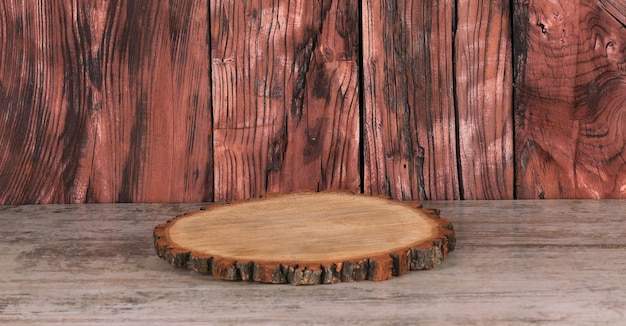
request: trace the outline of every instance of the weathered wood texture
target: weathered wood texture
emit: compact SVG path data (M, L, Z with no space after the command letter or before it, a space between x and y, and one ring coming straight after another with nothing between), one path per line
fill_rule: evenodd
M153 247L151 229L159 222L202 206L197 204L145 204L39 205L0 207L0 325L11 325L186 325L407 325L626 325L626 200L581 201L577 200L487 201L466 201L425 202L426 207L435 207L454 224L458 241L456 248L436 269L411 273L382 282L363 282L293 288L289 286L273 286L248 282L227 282L170 266L158 258Z
M513 75L511 29L511 10L509 1L488 2L472 0L462 0L457 3L457 23L455 37L455 71L454 78L455 82L459 154L458 158L462 179L461 190L465 199L512 199L514 195L513 107L512 79Z
M207 34L208 26L208 1L110 1L0 1L0 203L102 202L133 201L200 201L212 199L211 123Z
M44 203L220 201L261 196L265 192L337 189L388 195L400 199L625 198L626 194L626 136L623 131L626 42L624 0L523 0L494 2L470 0L417 1L357 0L166 1L142 3L125 0L0 1L0 204Z
M364 120L363 124L364 146L364 192L372 194L383 194L406 200L431 199L460 199L459 174L457 163L457 147L453 68L453 31L455 2L447 0L435 1L402 1L364 0L362 4L363 22Z
M214 100L213 105L214 127L215 201L255 197L267 192L284 192L306 189L310 190L341 189L360 191L359 149L358 48L359 33L358 4L357 0L312 1L221 1L211 1L211 50Z
M514 29L520 34L515 46L517 74L516 117L517 194L519 198L626 198L626 137L624 125L626 114L626 1L604 0L598 1L580 0L576 1L516 1Z

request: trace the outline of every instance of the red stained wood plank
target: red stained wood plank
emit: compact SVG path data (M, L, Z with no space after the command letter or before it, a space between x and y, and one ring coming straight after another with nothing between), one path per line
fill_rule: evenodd
M626 164L624 125L626 48L624 0L515 1L511 32L509 2L494 4L470 0L433 2L368 0L341 0L317 2L279 0L245 1L174 1L154 3L109 0L95 2L81 1L23 2L0 0L0 204L135 201L206 201L215 198L220 201L295 190L347 189L387 195L402 199L512 199L514 187L519 198L626 198ZM515 134L512 130L511 60L515 60ZM359 103L359 61L363 59L363 103ZM363 28L363 54L359 54L359 28ZM511 42L515 43L515 58L511 58Z
M212 60L215 170L215 199L219 201L255 197L267 192L288 192L294 190L344 189L358 191L360 185L359 162L359 119L357 58L358 40L358 11L357 0L339 0L319 2L277 0L273 1L211 1L211 52Z
M365 172L364 187L365 193L390 195L395 198L407 200L440 199L460 199L457 152L453 70L453 32L455 1L396 1L366 0L362 2L363 22L364 116L364 154Z
M626 103L626 36L623 10L626 6L625 1L596 1L581 0L568 2L538 1L516 1L515 28L522 33L516 45L516 62L518 91L516 95L516 137L518 193L519 198L626 198L626 136L624 130Z
M462 190L464 199L512 199L514 195L513 107L512 74L511 10L509 1L493 2L462 0L457 3L457 21L455 41L455 75L458 118L459 159L462 176Z
M0 1L0 52L0 141L3 145L0 151L0 203L114 202L119 201L149 202L158 201L200 201L212 199L211 126L208 53L208 5L207 1L143 2L110 0L94 2L82 1L19 2L15 1Z

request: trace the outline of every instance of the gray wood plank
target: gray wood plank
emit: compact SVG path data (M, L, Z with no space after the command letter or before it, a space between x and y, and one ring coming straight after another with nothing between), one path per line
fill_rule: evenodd
M467 201L425 202L425 206L437 208L455 225L458 240L457 249L435 270L413 272L384 282L364 282L304 287L223 281L186 270L172 267L157 257L152 246L152 227L178 214L199 208L203 204L132 204L0 206L0 325L42 325L60 323L65 325L226 324L482 324L626 324L626 215L626 201L614 200L591 201L561 200L556 201Z

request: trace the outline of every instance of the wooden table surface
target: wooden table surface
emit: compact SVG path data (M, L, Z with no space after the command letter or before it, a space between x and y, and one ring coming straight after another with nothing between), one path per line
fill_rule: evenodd
M457 234L457 249L435 270L413 272L387 281L308 286L276 285L224 281L183 269L177 269L160 260L155 254L152 241L152 227L178 214L204 206L200 204L131 204L0 206L0 325L37 325L61 323L65 325L230 324L368 324L481 324L512 324L613 325L626 323L626 201L616 200L588 201L566 200L546 201L467 201L425 202L425 207L441 208L442 215L454 224Z

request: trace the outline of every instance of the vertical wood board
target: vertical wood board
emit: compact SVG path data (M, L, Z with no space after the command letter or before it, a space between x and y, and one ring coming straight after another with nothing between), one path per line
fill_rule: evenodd
M359 159L358 41L358 6L355 0L314 1L277 1L216 1L211 3L211 47L213 91L215 186L215 200L220 201L256 197L267 192L287 192L297 190L345 189L358 192L360 184Z
M3 18L0 23L0 143L4 145L0 151L0 203L64 203L135 201L203 201L212 199L211 124L207 34L208 26L208 5L206 1L177 1L149 3L111 0L95 2L75 1L1 1L0 8Z
M600 1L581 0L568 2L534 1L516 1L515 29L522 34L516 45L516 118L517 192L519 198L626 198L626 137L624 130L626 103L626 38L624 9L626 5L623 1Z
M370 194L381 194L404 200L445 199L460 199L454 95L453 56L453 30L455 2L446 0L427 2L405 1L365 0L362 2L363 22L364 120L363 126L364 144L364 192Z
M458 158L462 183L463 199L513 199L514 193L513 106L512 71L511 10L509 1L495 2L487 2L471 0L462 0L457 3L457 24L455 30L455 89L458 124L459 156Z

